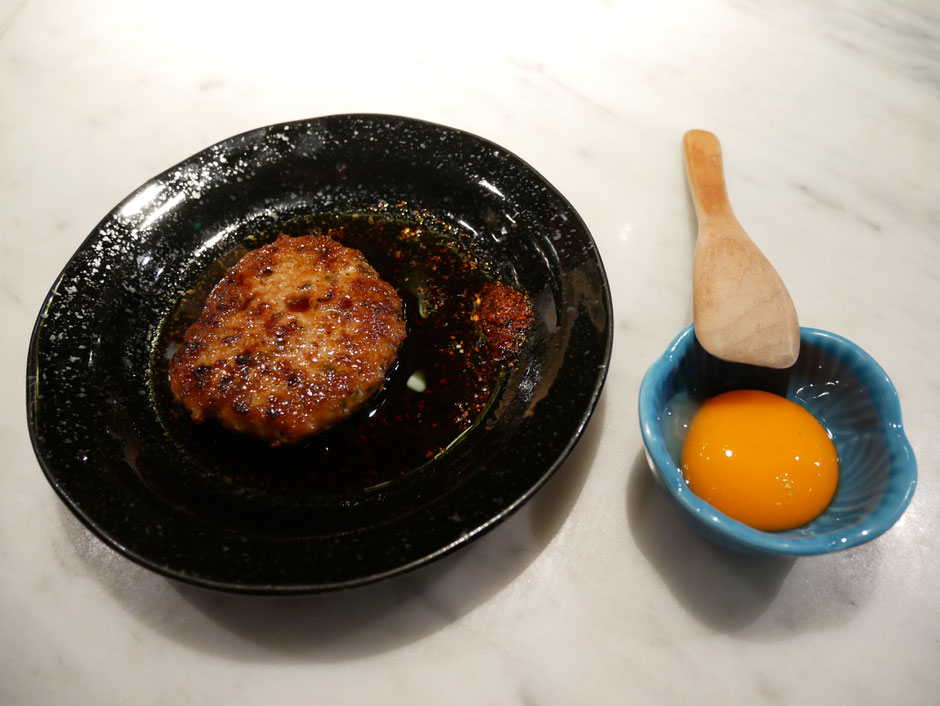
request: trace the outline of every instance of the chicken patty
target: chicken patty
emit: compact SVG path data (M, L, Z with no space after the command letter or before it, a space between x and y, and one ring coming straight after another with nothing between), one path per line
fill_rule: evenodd
M339 423L378 392L406 334L402 303L393 287L382 279L359 251L341 245L327 236L290 236L282 234L272 243L246 254L213 289L198 320L190 327L168 366L172 391L197 423L214 417L227 428L252 435L273 444L294 443Z

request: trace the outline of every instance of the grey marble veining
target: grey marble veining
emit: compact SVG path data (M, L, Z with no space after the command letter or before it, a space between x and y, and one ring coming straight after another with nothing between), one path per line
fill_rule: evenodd
M940 576L940 375L935 362L940 344L940 203L936 168L940 161L940 5L924 0L767 3L755 0L578 3L558 6L488 0L456 7L415 0L302 5L286 0L245 8L201 1L136 2L32 0L0 3L0 296L5 325L0 357L0 566L0 704L223 703L673 704L937 703L940 693L940 611L935 595ZM152 176L220 139L263 125L335 113L364 111L407 115L467 130L499 143L531 164L568 198L591 230L610 277L615 317L614 358L599 408L570 459L528 506L481 540L436 564L389 582L326 596L257 599L211 593L165 580L117 556L92 537L57 500L34 459L25 424L24 379L28 338L46 291L82 240L119 201ZM722 139L730 195L738 217L785 279L803 323L841 333L870 352L894 380L920 471L918 491L902 521L875 542L832 556L797 560L754 560L717 550L685 526L649 478L636 417L637 392L643 372L691 317L691 257L696 231L681 161L681 133L692 127L711 129Z

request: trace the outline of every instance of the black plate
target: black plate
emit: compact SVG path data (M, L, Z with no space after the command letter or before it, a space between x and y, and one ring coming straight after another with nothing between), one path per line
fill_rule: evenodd
M132 560L167 576L212 588L253 593L302 593L354 586L407 571L462 546L512 513L544 484L573 448L595 407L606 374L612 342L611 301L602 263L590 234L570 204L529 166L497 145L464 132L407 118L375 115L341 115L264 127L220 142L152 179L117 206L88 236L50 290L33 332L27 374L28 421L34 448L45 475L70 509L100 538ZM444 453L391 481L368 487L322 490L314 483L285 486L244 483L224 467L243 440L227 442L210 428L175 422L165 397L165 329L187 291L201 286L261 234L309 215L380 212L413 219L464 245L492 275L526 290L534 302L537 319L519 360L477 422ZM257 446L246 455L262 470L286 478L311 462L300 449L283 451Z

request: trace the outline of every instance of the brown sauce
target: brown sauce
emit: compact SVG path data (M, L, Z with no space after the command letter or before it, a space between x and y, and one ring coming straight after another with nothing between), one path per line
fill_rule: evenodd
M381 391L365 407L341 425L297 445L275 448L228 431L213 423L195 424L173 399L167 383L157 383L155 393L165 427L178 444L192 450L224 476L226 483L268 491L293 492L314 487L317 493L343 493L387 484L443 455L478 420L490 404L509 368L514 364L516 349L493 351L480 323L481 302L495 283L486 266L449 234L444 235L424 225L380 214L319 216L295 221L277 229L292 235L323 234L362 252L379 274L396 288L405 305L407 337ZM183 298L167 320L157 345L164 361L154 373L158 381L186 329L198 315L207 294L224 269L238 260L249 249L261 246L277 234L271 232L231 255ZM519 298L526 311L516 313L516 319L528 321L531 314L527 298Z

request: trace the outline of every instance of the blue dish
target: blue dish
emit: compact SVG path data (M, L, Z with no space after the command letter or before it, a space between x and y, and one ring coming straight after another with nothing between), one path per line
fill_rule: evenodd
M866 352L847 339L823 330L801 327L801 353L792 368L777 370L726 362L709 355L698 342L690 325L675 338L664 354L648 369L640 388L639 415L648 458L658 484L682 514L702 535L724 547L746 553L795 556L822 554L860 545L882 535L900 518L912 498L916 484L916 461L903 429L898 394L884 370ZM831 505L818 517L804 526L786 531L771 532L756 530L723 514L689 490L680 469L684 432L703 399L734 389L760 389L780 394L804 407L815 416L830 433L840 460L839 484Z

